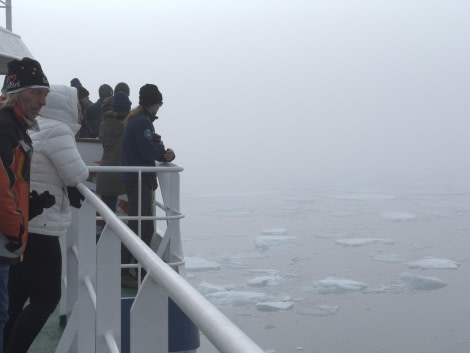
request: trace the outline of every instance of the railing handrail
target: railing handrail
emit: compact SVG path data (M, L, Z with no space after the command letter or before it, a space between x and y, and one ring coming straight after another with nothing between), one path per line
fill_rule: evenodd
M136 259L147 271L147 275L166 291L171 298L205 335L221 353L263 353L264 351L257 345L239 328L173 269L170 265L166 263L138 237L137 238L133 232L119 217L102 202L100 198L83 183L78 183L77 188L87 200L96 210L106 222L107 226L116 234ZM180 172L182 168L171 164L167 166L147 167L107 167L103 166L89 167L89 171L97 172L102 171L126 171L138 169L142 172Z

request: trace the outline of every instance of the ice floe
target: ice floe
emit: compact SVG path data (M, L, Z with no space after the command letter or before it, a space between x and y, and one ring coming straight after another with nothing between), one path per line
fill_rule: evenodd
M376 261L390 263L401 263L406 261L398 255L394 253L389 253L387 254L380 254L372 257L373 260Z
M282 282L282 277L280 276L259 276L252 279L247 282L247 285L253 287L258 287L275 286L279 286Z
M187 271L190 272L213 270L219 270L220 268L220 264L216 262L205 259L201 257L191 257L187 256L186 258L185 256L185 266Z
M205 297L215 305L226 305L241 306L251 304L256 304L259 302L265 301L268 297L266 293L259 292L243 291L234 291L228 291L214 292L206 294Z
M457 262L452 260L428 257L423 259L406 263L410 268L429 269L456 269L461 265Z
M302 315L321 316L329 316L337 314L339 310L339 305L334 305L322 304L313 308L303 309L297 312Z
M275 246L290 244L296 241L297 238L292 236L288 236L268 235L263 235L256 237L254 241L255 247L261 251L264 251L269 249L270 247Z
M388 244L393 244L396 242L392 239L378 238L352 238L348 239L339 239L335 241L336 244L350 247L367 245L375 243Z
M227 262L231 262L240 260L261 259L268 257L264 254L259 252L238 252L240 253L235 253L233 254L229 253L225 253L220 257L223 261Z
M275 311L283 311L292 309L294 307L294 303L291 301L270 301L266 302L258 303L256 305L256 309L260 311L268 312Z
M316 293L321 294L340 294L358 292L363 290L368 286L365 283L343 278L328 277L325 279L313 282L313 288Z
M402 273L400 277L403 283L408 287L412 289L419 290L433 290L441 288L447 285L445 282L438 278L434 277L428 277L416 275L406 272L407 273Z
M401 212L397 211L398 212L390 212L382 213L381 217L383 220L399 222L408 221L413 221L417 220L418 217L414 214L405 212Z
M287 235L288 233L287 229L281 228L272 228L270 229L266 229L261 231L261 235L274 235L278 236L283 235Z

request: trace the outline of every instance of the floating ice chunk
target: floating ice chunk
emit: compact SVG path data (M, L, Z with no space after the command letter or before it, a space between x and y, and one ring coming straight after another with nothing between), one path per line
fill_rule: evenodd
M285 229L281 228L275 228L271 229L266 229L262 231L261 232L262 235L287 235L288 233L289 232Z
M285 245L286 244L292 243L298 238L291 236L279 236L267 235L263 235L258 237L255 239L255 247L261 250L266 250L273 246Z
M352 280L341 278L327 277L326 279L314 282L313 285L314 291L319 294L339 294L357 292L364 289L368 286L364 283Z
M267 302L257 303L256 306L257 310L266 312L279 311L283 311L292 309L294 307L294 303L291 301L270 301L272 302Z
M261 253L257 252L241 252L234 254L224 253L221 257L222 260L227 262L235 260L254 259L259 259L266 258L267 256Z
M280 273L278 272L280 271L273 269L252 269L247 272L254 274L265 274L270 276L274 276Z
M185 257L185 266L187 271L194 271L192 272L200 271L215 270L219 270L220 268L220 264L216 262L210 261L200 257Z
M259 303L258 302L266 300L267 296L266 293L253 292L245 291L223 291L219 292L208 293L205 297L215 305L229 305L240 306Z
M428 277L420 276L409 273L402 273L401 278L402 282L408 287L412 289L419 290L433 290L441 288L446 286L447 284L438 278L434 277Z
M403 221L414 221L418 218L415 214L403 212L386 212L381 215L381 218L384 220L400 222Z
M459 263L452 260L447 259L431 258L429 257L424 259L407 263L407 264L410 268L431 269L457 269L460 265Z
M390 253L388 254L380 254L372 258L373 260L381 262L394 263L398 263L406 261L395 253Z
M301 311L299 311L299 314L303 315L322 316L329 316L337 314L339 310L339 306L323 304L324 305L319 305L315 308L313 309L309 309Z
M281 284L282 280L283 279L279 276L260 276L252 279L247 282L247 285L253 287L277 286Z
M390 239L378 238L353 238L351 239L340 239L335 242L337 244L345 246L359 246L366 245L374 243L390 244L394 244L394 240Z
M199 284L198 289L199 292L204 295L211 293L222 292L232 290L237 287L236 286L232 284L224 285L214 285L204 281Z

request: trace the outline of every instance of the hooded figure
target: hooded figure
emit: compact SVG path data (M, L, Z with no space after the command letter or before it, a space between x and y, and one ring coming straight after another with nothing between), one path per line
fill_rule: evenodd
M37 119L40 131L31 133L34 150L32 161L31 189L40 192L47 190L56 197L56 204L30 223L30 232L59 236L65 233L71 221L70 205L66 190L68 186L74 186L80 182L84 182L88 177L88 170L78 151L74 137L80 128L78 110L78 96L76 88L63 85L52 85L47 99L47 103L41 110Z

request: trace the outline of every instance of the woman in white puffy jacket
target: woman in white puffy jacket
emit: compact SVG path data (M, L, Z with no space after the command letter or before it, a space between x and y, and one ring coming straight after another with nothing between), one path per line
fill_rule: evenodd
M39 131L30 132L34 149L31 167L31 189L40 193L47 190L55 196L55 203L50 209L44 209L43 213L30 221L28 243L25 250L23 261L10 269L9 291L10 302L9 319L4 332L6 351L26 352L60 301L61 293L61 266L62 262L59 237L64 236L71 222L71 212L67 188L87 179L88 170L78 151L74 137L79 130L82 117L76 88L63 85L51 85L49 94L46 99L47 103L41 110L37 119ZM30 304L22 308L29 298Z

